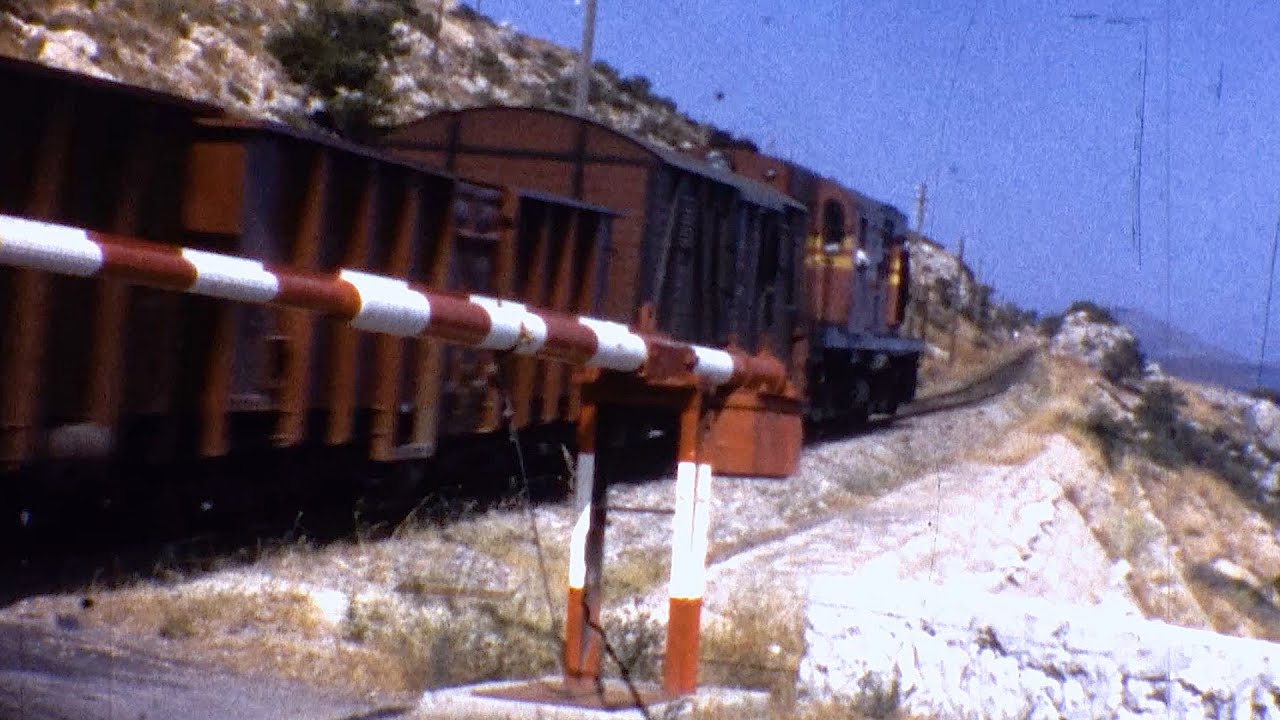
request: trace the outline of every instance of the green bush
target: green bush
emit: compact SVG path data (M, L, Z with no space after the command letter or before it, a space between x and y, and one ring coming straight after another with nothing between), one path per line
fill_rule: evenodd
M267 40L267 48L281 64L290 78L308 88L312 97L323 102L325 111L313 120L348 137L361 138L383 123L392 98L389 84L381 71L384 63L408 52L394 37L393 26L405 18L406 0L386 0L357 7L342 7L334 0L321 0L311 5L306 13L293 25L272 33Z

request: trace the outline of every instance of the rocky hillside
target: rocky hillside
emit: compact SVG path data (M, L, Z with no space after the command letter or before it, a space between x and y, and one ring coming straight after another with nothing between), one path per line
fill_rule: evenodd
M317 112L326 101L296 81L268 49L270 35L297 25L316 4L283 0L222 0L195 3L182 0L0 0L0 53L215 103L245 115L293 122ZM384 122L395 125L437 110L497 103L567 108L571 103L576 53L497 23L452 0L370 0L360 4L389 14L396 51L379 60L391 98ZM643 76L624 76L604 62L595 64L591 96L591 111L605 123L676 148L703 144L711 128L680 113L673 102L654 93Z

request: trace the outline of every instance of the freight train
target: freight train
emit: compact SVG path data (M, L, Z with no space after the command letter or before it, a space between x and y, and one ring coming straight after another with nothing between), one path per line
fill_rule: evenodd
M220 108L11 59L0 59L0 81L15 112L0 114L0 213L327 273L346 268L394 276L442 290L517 300L528 305L606 319L676 339L777 359L791 377L784 390L737 390L708 396L708 449L718 474L785 477L794 470L806 423L892 412L914 396L921 344L901 334L908 294L910 261L902 213L799 166L738 146L677 153L575 115L534 108L478 108L434 115L392 130L373 145L357 145L319 133L231 116ZM0 266L0 474L82 465L169 466L219 458L315 458L337 449L377 464L411 465L518 430L526 441L551 453L577 418L585 386L600 379L556 363L419 340L370 335L296 310L252 306L103 281ZM640 401L615 429L622 442L659 436L672 418Z

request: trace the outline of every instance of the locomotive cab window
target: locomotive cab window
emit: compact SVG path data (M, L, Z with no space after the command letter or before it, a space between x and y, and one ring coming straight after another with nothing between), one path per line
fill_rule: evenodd
M838 201L831 199L824 204L822 234L823 250L826 255L833 255L839 252L845 228L844 212L843 208Z

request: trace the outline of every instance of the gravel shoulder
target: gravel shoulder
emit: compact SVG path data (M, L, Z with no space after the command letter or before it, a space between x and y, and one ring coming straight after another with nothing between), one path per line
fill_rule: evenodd
M357 539L324 547L297 546L274 551L253 564L194 577L145 582L118 590L91 590L92 608L82 606L83 594L30 598L0 612L10 639L4 653L28 659L6 664L0 688L18 690L30 717L93 716L103 706L114 716L357 717L397 707L423 689L480 679L542 673L555 668L572 514L568 502L539 505L529 513L518 503L439 526L408 522L389 539L373 542ZM827 533L828 545L853 545L874 532L869 517L888 524L898 510L875 504L898 489L917 487L976 447L991 442L1043 404L1047 390L1033 367L1014 386L996 398L949 411L910 416L848 437L814 443L805 449L798 475L790 479L719 478L714 483L711 599L737 585L719 567L747 566L771 543L806 532ZM606 542L606 622L622 608L640 606L657 622L665 615L674 478L612 486L609 505L647 510L611 513ZM43 656L82 658L89 674L59 664L43 675L29 670L33 647ZM122 681L120 655L138 659L135 669ZM159 697L170 703L162 714L147 710ZM62 698L61 705L37 706L35 697ZM64 692L64 681L84 688L80 695ZM926 502L936 503L937 491L923 493ZM121 715L119 702L138 712ZM863 535L844 536L854 526Z
M0 717L24 720L90 720L98 718L181 718L188 720L223 720L230 718L273 720L347 720L401 717L410 710L410 698L355 698L306 685L260 676L249 677L157 654L119 637L31 623L0 621Z

